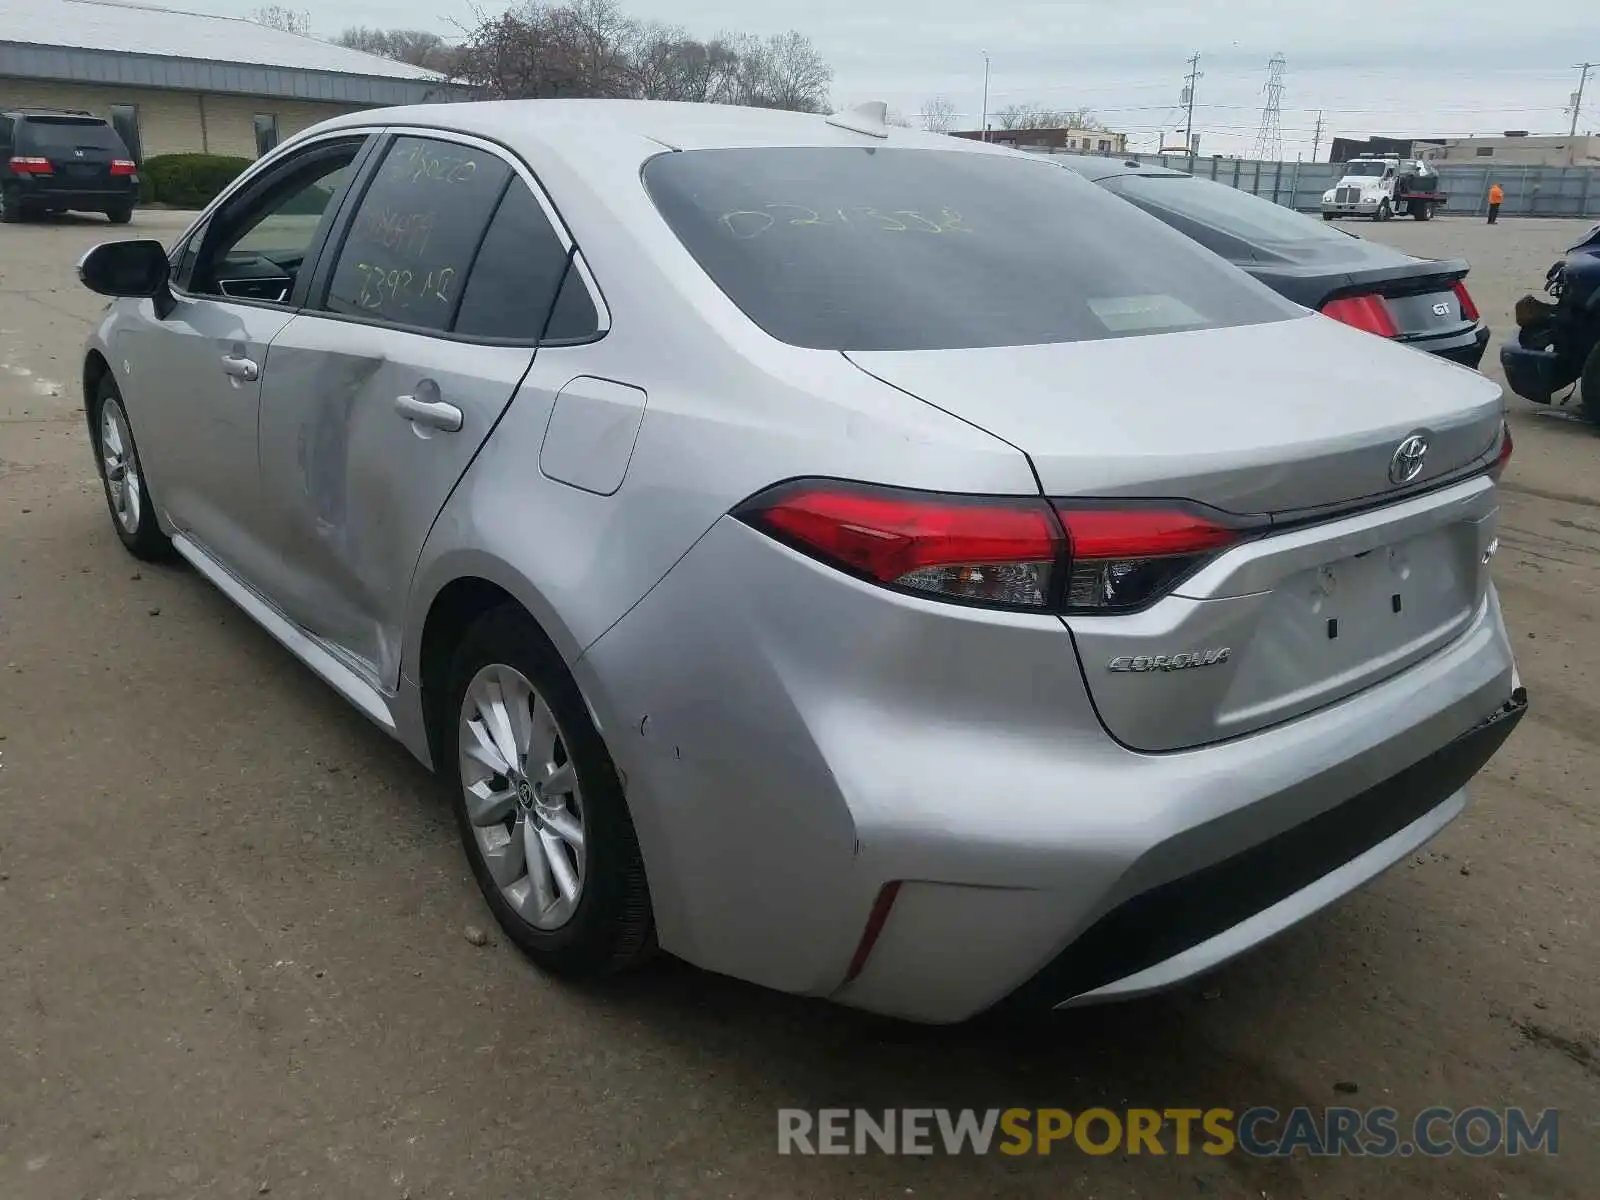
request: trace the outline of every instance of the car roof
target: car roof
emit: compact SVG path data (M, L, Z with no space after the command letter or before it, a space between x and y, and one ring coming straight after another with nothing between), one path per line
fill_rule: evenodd
M576 99L486 101L426 104L358 111L316 126L315 131L354 125L425 125L486 138L523 151L541 145L578 158L598 143L632 139L651 144L651 152L716 148L803 146L899 146L1015 156L1020 152L993 145L892 126L880 126L874 134L831 124L829 115L729 105L659 101Z
M45 117L52 118L66 117L78 122L106 124L105 119L88 112L77 110L63 110L31 108L5 109L2 115L15 119L25 120L31 118Z
M1133 159L1091 155L1051 154L1049 160L1094 182L1109 178L1130 175L1138 175L1162 177L1187 177L1190 173L1159 166L1145 165Z

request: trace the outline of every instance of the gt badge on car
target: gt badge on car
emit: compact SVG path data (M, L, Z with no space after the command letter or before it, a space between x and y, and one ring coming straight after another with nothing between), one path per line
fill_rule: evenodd
M1169 655L1120 656L1112 659L1108 665L1111 671L1122 672L1168 671L1216 665L1227 661L1231 651L1229 646Z

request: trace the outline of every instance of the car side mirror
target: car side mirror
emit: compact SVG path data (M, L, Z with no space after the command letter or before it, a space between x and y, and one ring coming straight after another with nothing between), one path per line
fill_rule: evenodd
M113 297L155 298L160 309L163 299L170 300L169 282L170 268L166 248L157 240L141 239L102 243L86 253L78 263L78 275L81 283L91 291Z

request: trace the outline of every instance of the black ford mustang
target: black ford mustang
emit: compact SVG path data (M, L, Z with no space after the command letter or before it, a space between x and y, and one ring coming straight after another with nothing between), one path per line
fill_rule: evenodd
M1270 201L1220 183L1171 170L1113 158L1063 155L1052 160L1131 202L1239 266L1292 301L1352 325L1477 369L1491 335L1463 283L1470 267L1465 260L1421 260L1312 219Z

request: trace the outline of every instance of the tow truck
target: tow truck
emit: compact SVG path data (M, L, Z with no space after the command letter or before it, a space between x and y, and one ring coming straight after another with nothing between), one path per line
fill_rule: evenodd
M1409 215L1419 221L1429 220L1436 209L1446 206L1447 196L1440 188L1439 175L1431 165L1421 159L1404 159L1394 155L1366 154L1344 162L1340 180L1322 195L1321 209L1324 219L1330 221L1342 216L1364 216L1381 222L1397 215Z

